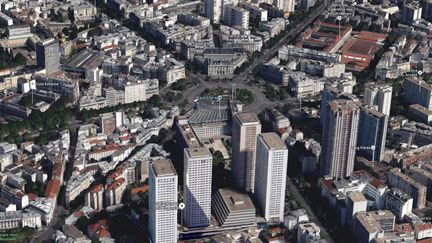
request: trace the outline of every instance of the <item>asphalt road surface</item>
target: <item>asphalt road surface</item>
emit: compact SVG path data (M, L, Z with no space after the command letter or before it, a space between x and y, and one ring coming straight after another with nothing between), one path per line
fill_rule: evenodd
M188 100L190 106L194 103L194 99L202 93L206 88L210 89L220 87L226 89L231 89L231 84L235 83L238 89L247 89L252 93L254 100L252 104L244 107L244 112L252 111L258 114L266 108L289 103L293 103L297 104L300 102L295 98L289 98L283 101L271 101L266 97L261 88L247 84L247 81L253 79L253 71L262 64L277 54L280 47L287 44L295 38L305 28L318 18L320 14L331 2L326 0L309 15L309 17L298 24L292 29L272 47L269 49L263 50L263 54L260 56L252 63L240 74L236 75L231 81L217 81L213 80L207 81L205 79L208 75L193 72L187 69L187 74L188 78L198 81L198 85L190 88L182 92L184 97ZM166 91L164 88L161 93Z
M296 200L298 200L300 204L306 211L308 215L310 221L316 223L318 227L319 226L321 230L321 234L322 238L326 239L329 243L334 243L334 242L330 235L317 217L314 212L305 199L298 190L296 186L292 183L291 179L288 177L286 182L287 188L288 188L290 192L294 194Z

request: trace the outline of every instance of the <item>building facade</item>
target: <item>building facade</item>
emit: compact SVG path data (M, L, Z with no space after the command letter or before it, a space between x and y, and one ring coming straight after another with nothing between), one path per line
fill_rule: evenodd
M386 84L382 84L370 83L365 87L364 96L364 101L363 99L364 104L370 106L374 106L376 110L388 116L390 116L390 111L392 95L392 88L391 86Z
M426 186L425 186L411 178L407 175L403 174L399 168L394 168L389 171L387 178L389 185L395 188L397 188L409 195L413 198L413 207L421 209L425 207L426 203L426 198L427 190Z
M223 14L223 19L225 24L232 27L239 27L244 29L248 29L249 25L249 19L250 15L248 11L244 9L237 6L230 4L228 4L223 6L224 9Z
M220 22L222 15L222 10L223 0L206 0L205 3L205 9L206 17L212 21L213 23L217 24Z
M51 74L59 70L60 70L60 64L59 43L55 39L51 38L43 41L36 44L36 55L37 63L38 67L47 69L46 70L46 74Z
M393 188L386 192L385 201L385 209L389 210L400 220L401 220L405 217L404 216L412 212L413 203L413 199L411 196L396 188Z
M403 97L406 103L410 104L408 105L414 104L418 104L424 107L429 110L432 110L432 85L427 83L423 80L416 78L407 78L404 80L403 87Z
M247 192L253 192L254 190L256 151L256 147L257 135L261 133L261 125L257 116L253 113L238 113L234 115L232 133L232 152L233 156L232 163L232 178L234 178L235 187Z
M177 242L177 197L178 177L174 167L170 160L156 160L149 167L149 231L151 242L160 242L173 243Z
M212 156L208 150L204 147L199 147L197 148L186 148L184 151L184 199L185 203L184 216L184 224L189 228L209 226L211 214L211 193L212 171Z
M378 111L371 109L367 107L361 107L360 109L359 128L357 144L357 154L362 156L371 161L381 161L384 156L387 132L388 116Z
M94 186L90 191L85 194L85 205L99 211L103 209L104 209L103 198L104 200L104 186L101 184Z
M255 184L254 194L263 213L266 220L279 220L279 222L283 222L284 212L285 192L288 160L288 150L279 136L275 133L263 133L258 135L257 144L257 148Z
M353 171L354 166L355 150L357 139L359 115L359 109L357 104L350 100L339 100L328 101L326 118L324 122L324 127L322 143L321 158L320 171L321 175L326 176L328 175L334 178L344 178L350 176Z

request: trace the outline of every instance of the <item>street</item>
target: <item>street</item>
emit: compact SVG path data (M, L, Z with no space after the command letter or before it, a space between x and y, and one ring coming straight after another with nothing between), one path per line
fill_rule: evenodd
M192 106L195 98L201 94L206 88L211 89L219 87L226 89L230 89L232 84L236 84L237 89L247 89L252 93L254 100L252 104L245 106L243 110L246 112L252 111L258 114L266 108L289 103L298 103L297 98L289 98L282 101L274 100L276 101L270 101L264 94L262 89L252 85L248 85L246 82L252 79L253 71L262 64L277 54L277 52L281 46L289 44L304 28L310 25L331 2L332 1L326 1L318 7L311 13L309 17L298 24L292 29L271 48L263 51L263 54L260 56L244 70L241 74L237 74L231 81L217 81L213 80L207 81L205 79L206 75L192 72L191 70L186 70L186 76L190 79L197 80L199 84L182 92L184 97L188 100L189 105ZM165 92L168 89L162 89L161 93Z
M305 199L298 190L296 186L292 183L291 178L287 177L286 185L290 192L294 194L295 199L300 203L301 207L305 209L308 215L310 221L311 221L315 223L320 227L321 231L322 238L326 239L329 243L334 243L334 242L330 235L317 217L314 212Z
M57 229L61 229L65 222L65 218L69 215L69 210L65 209L66 204L65 187L72 174L72 170L74 161L74 157L77 139L77 135L76 131L79 126L79 120L75 119L71 121L70 137L69 158L66 165L64 175L64 186L61 187L57 200L57 204L52 221L50 226L45 227L39 232L35 235L33 241L37 242L38 241L44 241L50 239L56 231Z

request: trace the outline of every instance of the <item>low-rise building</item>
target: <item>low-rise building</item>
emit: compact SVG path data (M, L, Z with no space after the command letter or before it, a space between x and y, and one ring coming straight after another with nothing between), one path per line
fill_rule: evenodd
M259 27L260 31L269 33L269 37L272 38L278 35L284 31L286 27L287 22L285 19L281 18L274 18L269 21L261 22L260 21Z
M354 217L353 232L355 236L357 242L371 242L375 237L376 239L383 238L385 231L391 231L394 229L395 217L389 210L385 210L383 211L379 211L361 212L357 213Z
M275 108L266 108L265 111L265 119L271 123L274 130L281 134L286 133L290 133L292 129L290 121L288 118Z
M385 204L384 208L391 211L399 220L403 219L405 215L411 213L413 205L413 198L409 195L402 191L396 188L393 188L386 192L385 203Z
M125 191L127 184L126 186L125 180L124 178L120 178L112 183L106 188L105 193L105 199L106 205L107 207L119 204L121 204L123 195L124 190Z
M322 80L311 77L302 72L291 72L289 78L288 87L290 88L297 98L304 98L309 96L313 96L319 94L324 88L324 83Z
M16 204L18 209L22 209L28 206L29 202L29 200L28 196L24 194L21 190L12 188L6 185L1 185L0 188L0 197L3 198L4 198L13 203Z
M284 67L270 63L265 63L267 64L263 64L260 68L260 76L267 81L273 82L273 83L284 86L288 86L289 79L290 75L290 71L288 70Z
M73 14L75 21L86 21L90 20L96 16L97 10L96 6L95 6L88 2L78 2L80 3L76 5L72 5L70 8L70 10Z
M419 240L432 237L432 223L419 223L414 225L415 236L417 240Z
M35 212L41 215L42 224L43 223L46 225L50 225L51 221L53 217L55 208L56 206L56 202L54 199L50 198L39 197L34 200L30 202L28 210L31 212Z
M255 225L255 208L251 200L247 194L231 189L218 189L218 191L213 195L212 206L215 215L218 220L223 227L247 227Z
M85 195L85 205L99 211L103 209L104 207L103 201L104 199L104 187L102 184L98 184L90 189Z
M306 212L306 210L302 209L298 209L296 210L290 211L288 215L284 216L284 225L290 230L294 229L299 223L304 223L309 222L309 218Z
M393 187L397 188L410 195L413 199L413 206L420 209L425 207L426 201L427 187L418 182L407 175L402 173L399 168L392 168L389 172L387 177L389 185Z
M298 225L297 234L297 241L298 243L302 243L315 242L321 238L320 234L321 230L315 223L311 222L307 223L302 223Z
M432 121L432 110L427 109L424 107L418 104L414 104L409 106L409 113L416 119L427 124L431 123Z
M243 64L247 60L247 56L240 52L236 52L232 49L221 49L209 48L204 51L202 56L195 55L195 61L207 71L207 75L211 77L219 78L228 77L232 77L235 70Z
M65 190L66 196L66 204L68 204L74 200L85 190L89 187L94 180L94 178L90 173L86 173L84 174L74 175L70 178L66 187L66 192Z
M7 230L15 228L21 228L28 227L32 228L41 229L42 228L41 215L37 213L30 212L28 213L24 213L20 211L15 211L17 212L4 212L0 213L0 229L3 230Z

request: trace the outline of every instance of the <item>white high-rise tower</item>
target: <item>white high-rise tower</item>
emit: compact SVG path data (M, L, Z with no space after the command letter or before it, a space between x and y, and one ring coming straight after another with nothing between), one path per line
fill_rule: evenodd
M206 17L212 21L214 23L219 23L222 17L222 10L223 0L206 0L205 3L205 11Z
M261 125L257 116L253 113L238 113L233 116L232 135L232 167L231 165L232 176L235 186L245 192L253 192L254 188L255 172L256 150L256 143L257 135L261 133Z
M177 243L177 197L178 177L174 167L170 160L156 160L149 167L149 231L151 242Z
M266 220L277 220L282 223L284 215L284 206L288 159L288 150L282 140L276 133L272 132L273 133L263 133L258 135L257 144L257 149L255 183L255 187L254 194Z
M185 205L184 214L184 225L189 228L200 227L204 227L209 225L211 214L211 196L212 174L212 156L208 150L204 147L200 147L196 148L186 148L184 151L184 201Z
M384 84L370 83L365 87L364 96L364 101L365 105L375 107L376 110L388 116L390 115L391 102L392 96L392 88L390 85Z

